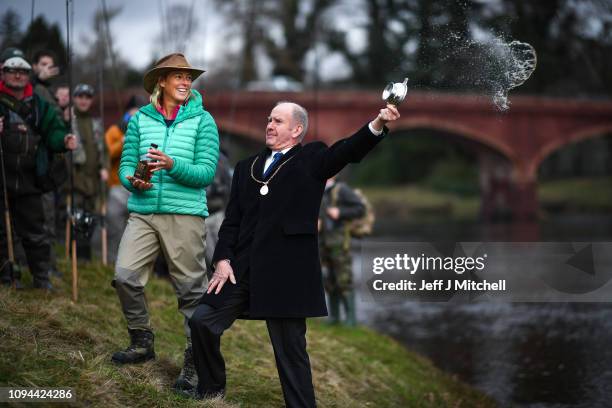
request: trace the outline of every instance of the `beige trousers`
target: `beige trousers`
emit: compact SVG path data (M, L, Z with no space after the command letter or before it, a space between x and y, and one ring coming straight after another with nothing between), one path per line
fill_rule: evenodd
M141 329L152 330L144 290L146 284L153 270L154 263L161 248L167 261L171 280L177 296L179 310L184 316L185 335L190 339L190 330L187 323L203 294L207 284L206 269L204 257L206 235L204 218L199 216L168 214L146 214L131 213L119 246L113 285L116 289L129 329Z

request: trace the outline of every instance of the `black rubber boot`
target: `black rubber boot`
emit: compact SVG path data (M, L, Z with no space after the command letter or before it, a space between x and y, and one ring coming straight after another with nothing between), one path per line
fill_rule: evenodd
M155 358L154 345L154 336L153 331L133 329L128 329L132 343L124 350L114 353L112 357L112 362L119 364L131 364L144 362Z
M196 388L198 384L198 378L197 373L195 369L195 365L193 355L192 343L189 341L185 349L184 354L184 363L180 373L174 385L174 389L179 392L195 392Z

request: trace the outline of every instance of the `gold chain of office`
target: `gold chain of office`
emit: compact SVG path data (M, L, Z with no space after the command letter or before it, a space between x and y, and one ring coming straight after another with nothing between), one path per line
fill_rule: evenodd
M262 196L268 195L269 191L268 183L270 183L274 177L284 165L290 161L293 157L293 156L288 159L277 167L277 168L269 178L265 181L257 179L254 175L254 166L260 156L257 156L251 165L251 169L250 174L252 179L256 182L263 185L262 186L259 191Z

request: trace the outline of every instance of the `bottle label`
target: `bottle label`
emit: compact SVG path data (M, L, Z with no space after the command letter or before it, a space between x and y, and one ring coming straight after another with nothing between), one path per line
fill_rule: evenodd
M140 160L138 163L137 167L134 174L134 177L142 180L146 182L149 182L152 176L152 172L149 169L148 164L149 160Z

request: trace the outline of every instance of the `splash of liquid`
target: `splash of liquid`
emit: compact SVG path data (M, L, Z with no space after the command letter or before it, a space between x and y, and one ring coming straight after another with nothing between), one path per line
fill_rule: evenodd
M501 69L499 81L494 84L497 89L495 89L492 98L493 102L498 109L502 111L509 109L510 105L508 98L508 92L512 89L522 85L533 73L537 65L537 55L535 50L530 44L513 40L510 44L499 41L493 49L493 56L497 57L501 62Z
M489 36L485 39L476 40L463 37L456 33L452 32L441 42L443 57L438 62L440 71L444 72L443 66L452 66L453 68L450 74L443 75L438 85L447 86L454 89L472 90L489 96L498 110L505 111L509 109L510 103L508 96L509 91L523 84L533 73L537 64L537 58L536 51L530 44L518 41L509 41L500 36Z

